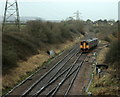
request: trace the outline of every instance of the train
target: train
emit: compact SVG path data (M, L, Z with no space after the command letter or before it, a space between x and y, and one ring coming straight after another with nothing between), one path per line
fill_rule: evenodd
M88 52L94 48L98 46L98 38L92 38L85 40L81 40L80 43L80 51L84 52Z

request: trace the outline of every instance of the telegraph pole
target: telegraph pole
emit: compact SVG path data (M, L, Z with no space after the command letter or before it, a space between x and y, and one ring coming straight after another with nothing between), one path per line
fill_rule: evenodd
M20 21L19 12L17 0L6 0L5 9L4 13L4 17L2 27L2 32L6 31L5 30L5 26L11 23L16 25L16 26L19 32L20 30Z

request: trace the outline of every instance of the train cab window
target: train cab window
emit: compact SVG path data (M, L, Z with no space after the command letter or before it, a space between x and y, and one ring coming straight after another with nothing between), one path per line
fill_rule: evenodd
M82 44L81 45L83 45L84 42L85 44L85 41L84 41L80 43Z
M87 45L88 45L87 41L86 44Z
M81 45L83 45L83 42L81 42Z

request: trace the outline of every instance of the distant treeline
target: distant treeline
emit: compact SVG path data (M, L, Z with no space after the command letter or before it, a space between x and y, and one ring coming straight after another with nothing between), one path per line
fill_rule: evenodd
M92 32L96 34L96 38L97 37L100 39L102 39L106 41L111 42L112 40L111 41L112 37L117 37L118 27L118 21L110 20L100 20L102 19L92 22L94 21L92 21L88 19L86 22L86 27L87 25L89 29L88 32Z
M5 32L3 34L3 51L2 55L3 61L2 59L3 65L3 69L7 69L12 67L17 66L17 62L20 60L26 60L26 58L34 54L36 54L38 53L38 49L41 50L47 46L47 44L58 44L63 43L67 40L72 40L77 34L77 36L82 33L83 35L83 26L84 26L81 21L77 21L73 20L63 21L58 23L54 22L48 22L40 20L37 20L33 21L28 21L25 25L21 25L21 31L19 32L17 32L17 27L16 29L15 25L10 25L6 26Z

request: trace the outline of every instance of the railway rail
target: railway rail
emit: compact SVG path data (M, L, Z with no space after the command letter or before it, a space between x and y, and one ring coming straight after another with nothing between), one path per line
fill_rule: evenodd
M49 88L47 87L52 86L53 83L61 77L63 77L61 81L54 87L51 89L50 87L50 91L48 91L46 97L50 95L55 95L56 93L62 85L70 76L74 74L74 76L69 87L68 88L65 94L66 95L67 95L71 87L74 82L75 78L76 78L81 66L83 65L81 64L83 64L86 57L78 64L76 65L77 62L82 55L82 53L80 53L79 56L77 56L77 57L71 65L70 65L66 68L60 73L57 75L57 74L64 66L60 67L57 73L56 71L56 75L55 73L50 79L49 77L49 79L46 83L46 84L41 87L38 91L33 94L32 93L33 97L39 97L39 96L42 92L46 90L46 88ZM29 88L29 92L28 90L24 95L21 96L23 97L28 95L31 90L30 89ZM75 54L70 57L66 63L70 60L73 56L78 54L79 51L78 50ZM34 87L30 88L32 89Z
M77 62L83 54L82 55L82 51L81 54L77 45L76 47L75 47L68 52L70 53L68 53L54 65L53 66L51 69L42 76L29 87L22 93L20 97L28 97L26 96L39 97L41 95L45 95L47 97L51 95L54 96L62 85L63 85L65 81L69 79L69 77L73 76L73 79L71 81L70 85L69 85L67 90L65 94L63 95L65 96L67 95L71 87L74 82L74 81L76 78L81 66L84 62L85 59L84 59L79 63L81 64L77 64ZM46 92L45 94L43 93Z
M21 95L20 93L21 97L33 96L31 97L39 97L41 95L45 95L45 97L47 97L57 95L57 92L61 90L60 89L64 83L68 81L69 79L69 84L62 95L64 95L64 97L66 97L69 93L69 92L71 89L72 85L73 85L76 78L79 72L81 67L84 63L87 56L87 54L83 54L83 53L79 51L79 47L77 46L72 49L70 50L69 51L64 57L61 58L63 59L57 60L59 61L55 64L54 64L52 68L48 70L45 74L38 79L31 85L28 87L27 88ZM37 71L33 74L30 76L20 84L18 85L14 88L10 92L9 91L7 95L4 96L6 96L10 93L16 88L20 86L19 85L21 85L27 81L30 77L35 76L33 75L39 71L39 70Z
M81 53L74 62L74 63L70 65L66 70L65 68L65 71L64 71L58 76L45 86L48 86L51 84L62 75L65 74L61 82L58 83L57 87L53 88L52 91L54 90L55 91L51 94L53 95L56 93L59 88L64 82L68 77L69 79L69 76L73 74L76 70L77 68L79 68L74 66L79 58L82 54L83 53ZM41 94L41 89L38 91L34 94L33 93L34 97L35 97L39 96L40 92ZM48 92L48 95L52 93L51 92L51 90L49 94ZM72 71L73 67L75 67L74 71L73 69ZM65 73L66 72L66 75ZM46 88L47 87L45 87L45 88ZM42 87L42 89L43 89L43 88Z
M64 70L65 65L71 60L69 59L71 59L79 53L79 49L76 50L76 48L74 49L69 53L61 60L55 65L47 72L45 73L47 74L45 74L39 79L30 87L23 93L22 97L23 97L29 94L32 90L34 88L44 79L46 79L46 83L48 83L48 85L42 86L40 90L39 89L40 92L44 90L45 88L46 87L53 82L59 78L59 76L60 76L64 73L62 72L60 75L59 72ZM74 53L71 55L69 55L73 52L76 52ZM50 73L52 73L52 76L50 76ZM66 72L68 70L63 71ZM66 59L67 57L67 61ZM63 61L64 59L64 63ZM59 63L59 67L58 65Z
M23 95L30 91L29 90L31 90L35 86L35 84L37 84L37 82L39 83L40 80L42 80L45 76L47 76L49 72L51 72L54 68L57 67L62 61L65 60L69 55L70 57L74 55L71 55L73 52L75 52L75 51L78 48L78 45L75 45L74 47L67 51L66 52L68 52L62 59L59 60L54 66L30 87L27 89L28 90L23 93ZM26 83L28 80L31 79L31 77L32 77L36 74L41 70L41 68L39 69L35 72L33 74L26 78L25 80L24 80L20 83L10 90L9 92L2 96L5 97L11 94L14 90L23 85L24 83ZM65 52L65 51L60 54L56 57L54 59L51 60L53 61L59 57L62 56L62 54L64 54ZM70 58L68 60L70 60ZM70 56L71 55L71 56Z

